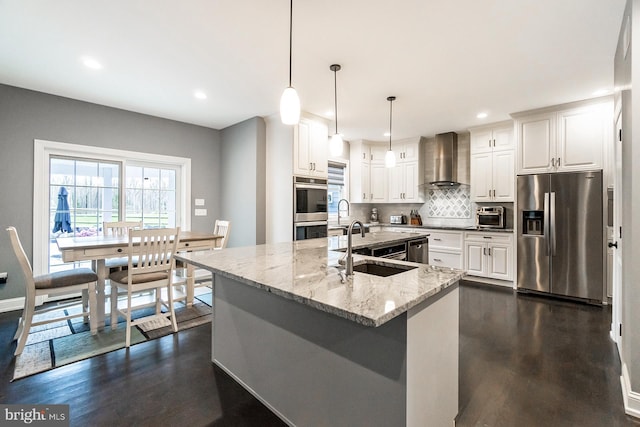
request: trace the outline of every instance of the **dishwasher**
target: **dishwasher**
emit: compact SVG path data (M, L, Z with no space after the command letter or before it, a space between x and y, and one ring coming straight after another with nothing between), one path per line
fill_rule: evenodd
M428 244L428 237L412 240L407 243L407 261L427 264L429 263Z

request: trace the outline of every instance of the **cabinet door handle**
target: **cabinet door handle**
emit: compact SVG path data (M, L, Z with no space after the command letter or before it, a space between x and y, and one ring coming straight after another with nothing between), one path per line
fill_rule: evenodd
M442 259L437 258L433 258L434 261L438 262L442 262Z
M441 241L441 239L439 238L433 238L434 241Z
M558 157L557 162L557 166L560 167L561 165L561 159L562 158Z
M490 138L488 142L489 142L489 147L493 146L492 145L492 141Z
M363 193L363 200L366 200L366 193Z
M486 248L487 247L483 248L483 255L487 255L486 252Z
M497 146L496 145L496 141L497 140L493 139L493 147Z
M483 239L490 239L493 237L489 236L483 236Z
M555 158L552 158L551 163L552 163L552 167L555 167Z
M491 255L491 248L487 248L488 254L490 257Z
M366 153L363 152L362 155L363 153L363 160L366 160Z

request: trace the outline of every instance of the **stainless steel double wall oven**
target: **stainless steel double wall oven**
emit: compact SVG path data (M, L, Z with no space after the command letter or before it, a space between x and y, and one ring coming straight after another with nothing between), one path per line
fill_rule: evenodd
M323 237L327 237L328 219L328 210L327 195L328 185L326 179L321 179L301 177L294 177L294 228L293 232L294 240L300 240Z

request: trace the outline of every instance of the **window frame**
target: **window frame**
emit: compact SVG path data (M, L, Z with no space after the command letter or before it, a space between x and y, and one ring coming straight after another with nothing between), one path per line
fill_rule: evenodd
M158 167L170 165L178 169L177 201L176 224L184 230L190 230L191 222L191 159L187 158L108 148L34 139L34 180L33 203L33 270L35 275L40 275L48 272L48 252L47 248L48 240L41 237L49 235L49 168L50 156L60 156L118 162L122 165L121 173L124 178L127 164L132 163L136 164L145 163L153 167ZM126 194L122 193L120 211L121 215L125 213L124 209ZM121 179L121 186L124 187L124 179Z
M348 201L350 198L350 190L349 185L350 181L349 160L337 158L329 158L328 163L338 164L344 167L344 189L345 197ZM328 221L331 223L337 223L338 219L338 214L328 213Z

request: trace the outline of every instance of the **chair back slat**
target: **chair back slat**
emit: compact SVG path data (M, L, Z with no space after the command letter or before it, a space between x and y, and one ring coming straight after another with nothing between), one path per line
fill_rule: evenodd
M129 231L128 263L129 275L130 279L137 274L142 274L158 272L170 272L173 267L172 262L179 240L179 227L175 228L152 229L138 230L133 229Z
M127 236L130 229L142 229L143 225L142 221L120 221L116 222L103 222L103 235L105 236L122 237Z
M35 285L32 268L18 236L16 228L11 226L6 229L9 235L12 247L20 265L25 279L26 289L26 298L35 298Z
M222 249L226 248L228 242L230 229L231 225L230 226L230 221L224 220L216 220L214 227L214 234L224 236L219 246L216 246L216 249Z

